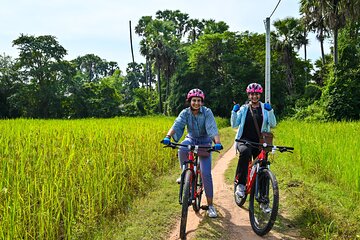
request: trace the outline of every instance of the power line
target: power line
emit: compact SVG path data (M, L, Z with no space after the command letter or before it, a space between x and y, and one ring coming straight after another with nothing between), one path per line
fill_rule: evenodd
M271 18L273 14L276 10L278 6L281 1L282 0L279 0L275 8L269 17L270 18Z

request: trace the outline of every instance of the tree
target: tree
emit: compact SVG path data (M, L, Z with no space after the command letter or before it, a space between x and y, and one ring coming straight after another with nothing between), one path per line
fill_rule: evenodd
M93 54L85 54L87 55L77 57L76 59L72 60L72 63L74 63L77 71L78 71L83 74L84 78L84 81L89 82L97 82L102 78L109 76L111 76L118 67L117 63L115 62L108 62L104 59L101 59L100 57Z
M14 94L19 90L19 84L17 72L14 69L14 61L11 57L4 54L5 55L0 55L0 118L17 117L18 113L16 109L10 104L9 100L12 96Z
M323 13L324 20L326 27L332 31L333 39L333 56L335 67L338 63L338 38L339 30L345 27L346 23L354 21L359 21L360 11L359 12L360 0L320 0L320 6Z
M136 28L136 33L144 37L140 42L141 47L140 50L141 54L147 58L147 62L154 62L155 66L157 70L157 79L159 99L159 111L163 113L163 105L162 88L161 77L163 73L166 80L166 92L165 99L167 99L169 95L169 80L174 70L176 62L176 56L175 51L181 40L177 37L175 25L173 21L164 21L156 19L152 20L153 18L143 17Z
M70 69L70 65L63 61L63 58L68 52L59 44L54 36L46 35L37 37L20 34L20 37L13 41L13 46L17 46L20 52L17 60L15 66L21 77L21 81L27 84L26 88L27 88L30 94L28 101L28 106L27 117L40 117L44 118L55 117L60 117L61 113L61 101L65 94L61 92L63 81L75 73Z
M282 59L281 63L286 67L287 81L286 80L287 90L288 94L292 95L294 92L295 77L294 74L294 60L295 54L293 50L294 46L301 46L303 43L303 30L301 27L299 20L291 17L289 17L282 20L276 20L273 24L276 30L273 35L273 40L272 42L274 47L277 51L282 52Z
M301 0L300 3L300 12L302 15L302 21L308 30L316 33L316 37L320 43L322 64L324 67L325 63L324 45L324 41L328 36L329 38L329 31L325 24L323 13L321 9L321 7L322 1L312 0Z

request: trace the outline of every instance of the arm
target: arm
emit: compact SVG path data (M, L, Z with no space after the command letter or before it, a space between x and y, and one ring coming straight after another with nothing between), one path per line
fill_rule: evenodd
M231 126L232 128L236 128L240 125L242 114L244 110L244 106L242 106L241 105L240 110L236 111L238 112L231 111L231 116L230 120Z
M175 133L176 132L172 129L174 128L170 128L167 134L166 133L166 137L171 138Z
M268 111L268 115L269 119L268 118L269 124L269 125L272 129L273 128L277 125L276 119L274 114L274 110L273 109L270 111Z
M220 144L221 142L220 140L220 136L219 135L215 135L214 138L215 145L216 144Z
M172 137L177 143L182 136L184 132L185 127L187 120L186 122L187 116L187 109L183 109L185 110L182 110L174 122L173 126L170 128L167 134L168 136L169 134L169 138Z

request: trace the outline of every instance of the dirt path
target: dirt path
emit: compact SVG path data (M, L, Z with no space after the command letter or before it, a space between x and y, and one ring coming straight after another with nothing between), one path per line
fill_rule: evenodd
M248 211L245 209L239 208L234 201L232 186L225 183L224 173L230 162L235 156L235 150L232 146L217 162L212 172L214 185L214 200L215 206L218 212L218 221L220 221L222 227L227 233L227 239L240 239L244 240L269 239L299 239L296 233L292 233L288 235L278 233L273 230L264 237L259 237L252 231L248 215ZM187 239L193 239L199 224L204 218L208 218L205 211L201 211L196 215L190 206L188 214L187 227ZM180 220L178 221L175 228L173 230L168 239L179 239Z

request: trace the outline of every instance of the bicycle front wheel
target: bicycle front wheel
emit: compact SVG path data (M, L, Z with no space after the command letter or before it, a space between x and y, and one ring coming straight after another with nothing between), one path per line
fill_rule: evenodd
M196 179L195 185L196 183L194 194L195 194L193 204L192 202L193 210L198 213L201 207L201 202L203 191L203 185L201 175L202 174L198 173L195 176L195 181Z
M268 169L262 169L258 174L257 180L251 191L249 205L249 214L251 225L253 230L257 235L262 236L266 234L270 231L274 224L278 213L279 199L279 195L278 184L276 179L273 173Z
M190 189L191 181L191 171L189 170L187 170L185 174L184 181L183 191L182 194L182 212L181 216L180 233L180 238L182 239L186 239L186 226L187 222L188 208L190 204L191 198L191 193Z

